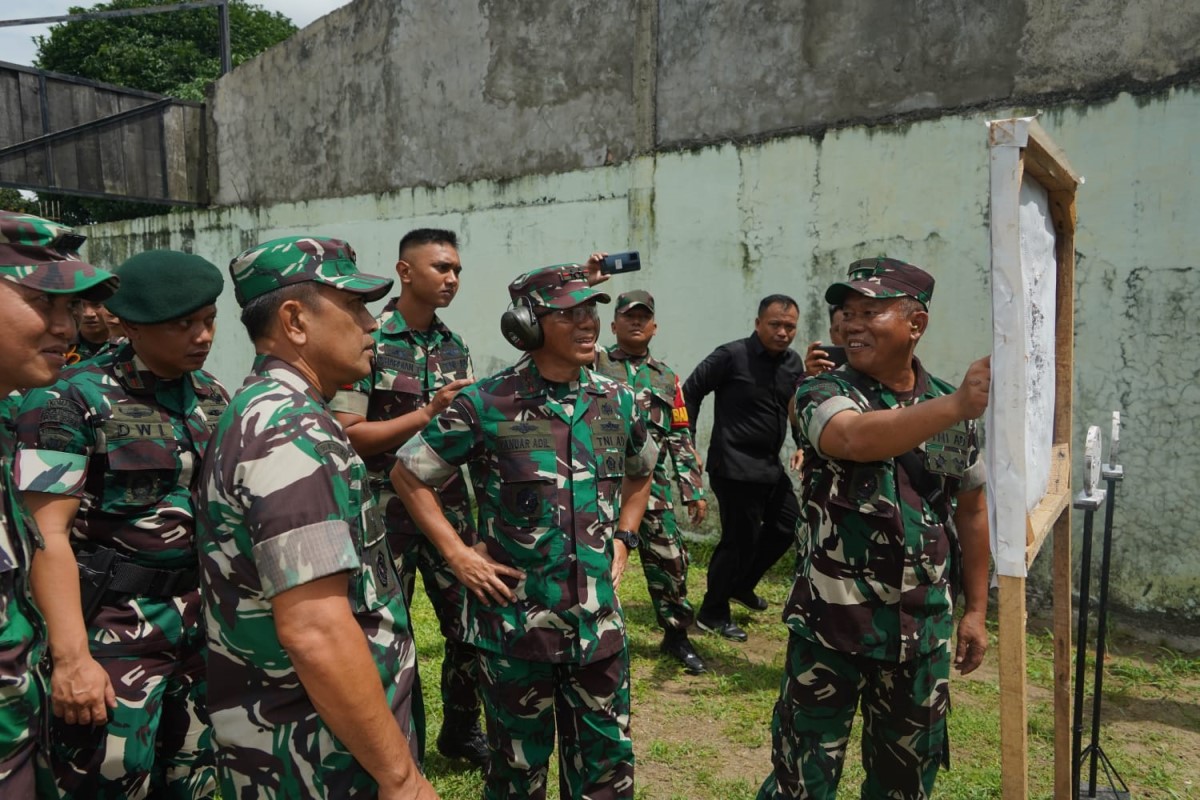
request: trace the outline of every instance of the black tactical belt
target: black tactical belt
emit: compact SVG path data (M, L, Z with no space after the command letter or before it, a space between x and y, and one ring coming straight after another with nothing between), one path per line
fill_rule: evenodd
M104 589L107 593L161 597L170 597L182 595L198 588L198 569L194 567L175 569L150 568L135 563L126 557L106 548L97 548L91 551L77 554L76 560L81 567L97 567L97 561L110 561L107 571L111 579L105 582Z

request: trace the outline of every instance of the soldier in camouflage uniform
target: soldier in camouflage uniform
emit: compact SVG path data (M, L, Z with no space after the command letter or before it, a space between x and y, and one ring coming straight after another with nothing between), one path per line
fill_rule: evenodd
M418 570L438 619L445 644L441 675L443 722L437 742L438 751L449 758L464 758L479 767L486 763L487 747L479 724L478 663L474 648L463 641L462 613L465 600L464 589L435 548L416 527L388 481L396 449L415 434L448 405L458 391L474 380L468 348L437 316L436 311L449 305L458 291L461 266L454 232L419 228L402 237L396 269L401 285L400 295L389 302L378 319L380 327L374 334L376 351L371 373L351 388L339 392L329 405L358 453L367 462L371 486L382 509L390 545L407 601L411 604ZM465 480L458 470L438 491L444 510L467 545L477 542ZM425 727L418 676L414 717L419 742L424 745Z
M51 387L29 392L18 415L17 483L47 542L35 558L32 574L34 595L47 620L51 660L53 767L60 790L68 797L132 798L165 791L176 797L206 797L216 788L205 709L203 646L197 578L192 492L210 432L228 400L224 388L202 368L213 340L216 306L223 282L219 269L198 256L163 249L133 256L116 270L122 285L109 302L123 320L130 341L74 368Z
M104 316L102 304L85 300L80 300L76 312L78 331L75 341L66 355L66 360L69 365L77 364L94 356L107 347L111 336L115 336L117 332L110 332Z
M30 565L36 548L41 547L41 535L20 499L12 478L13 437L9 419L20 399L17 390L47 385L56 380L75 329L71 305L82 296L101 301L112 293L117 280L108 272L81 261L76 251L84 240L59 224L28 215L0 210L0 316L5 322L5 334L0 340L0 395L5 396L5 424L0 427L0 797L17 800L57 796L42 747L45 738L48 694L44 677L37 667L45 651L46 638L43 618L35 607L29 581Z
M651 475L659 452L628 388L590 370L599 327L596 305L610 297L589 287L588 270L573 265L538 269L522 275L508 287L515 305L501 323L510 341L531 352L528 359L464 389L444 412L400 450L391 480L411 513L468 589L467 639L479 649L490 758L485 781L484 798L545 798L549 759L558 729L561 798L632 798L633 754L629 730L629 665L623 617L616 590L650 493ZM480 544L469 549L442 515L435 490L464 463L469 468L479 506Z
M314 237L289 237L260 244L236 257L230 267L244 323L258 355L252 371L219 424L203 470L198 501L200 564L211 677L207 694L223 800L377 797L428 800L436 795L415 765L415 742L409 737L415 653L407 612L377 506L367 484L367 469L326 405L339 388L368 374L376 324L365 305L389 291L393 281L358 272L353 251L343 240Z
M597 352L595 370L633 388L650 433L661 450L654 471L650 500L639 531L639 553L658 622L665 632L661 650L679 661L690 675L704 673L705 665L686 634L694 619L694 611L687 599L686 579L689 559L673 510L670 477L673 466L681 500L687 506L693 526L702 523L706 512L702 476L688 426L688 415L677 375L666 364L649 354L649 345L656 332L655 303L649 292L637 289L617 296L612 330L618 344Z
M862 703L863 798L928 798L939 766L949 757L946 733L954 593L960 575L966 601L953 662L964 674L978 667L988 643L985 627L989 551L983 468L975 420L986 408L990 378L989 359L975 361L958 389L928 374L913 353L927 326L934 279L922 269L890 258L855 264L851 280L830 286L825 299L838 306L850 364L802 382L796 397L804 454L799 573L783 614L790 631L785 673L772 724L774 770L760 789L759 798L834 798L855 713Z

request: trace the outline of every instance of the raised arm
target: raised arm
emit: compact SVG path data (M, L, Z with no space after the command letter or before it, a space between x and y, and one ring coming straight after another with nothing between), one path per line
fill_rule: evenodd
M366 396L355 390L340 390L331 405L336 419L342 426L356 451L364 458L395 450L419 432L438 414L447 408L459 391L471 383L471 379L463 378L454 381L444 386L436 392L430 402L421 408L388 420L370 421L366 419Z
M822 429L818 445L821 452L828 457L857 462L877 461L895 457L918 446L940 432L962 421L980 417L986 408L990 383L990 357L986 357L971 364L959 388L952 394L905 407L860 413L849 405L843 410L835 412Z

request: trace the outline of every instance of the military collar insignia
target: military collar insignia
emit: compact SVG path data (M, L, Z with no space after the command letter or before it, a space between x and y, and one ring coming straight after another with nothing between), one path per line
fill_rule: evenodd
M606 395L606 390L602 387L597 379L597 373L593 372L592 370L581 368L581 375L580 386L588 393L592 395L601 396Z
M610 357L619 361L640 361L656 369L660 369L659 362L648 352L643 356L635 356L625 351L618 345L614 345L607 351Z
M384 309L381 315L381 319L386 318L381 325L381 333L389 335L398 335L412 330L397 307L398 298L393 298ZM436 332L447 337L452 334L450 330L441 320L435 313L428 332Z

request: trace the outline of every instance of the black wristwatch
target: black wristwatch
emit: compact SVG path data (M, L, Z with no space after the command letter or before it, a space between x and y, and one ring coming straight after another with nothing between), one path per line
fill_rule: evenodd
M629 530L617 529L614 534L615 539L625 544L628 549L632 550L638 548L640 544L640 539L636 532Z

